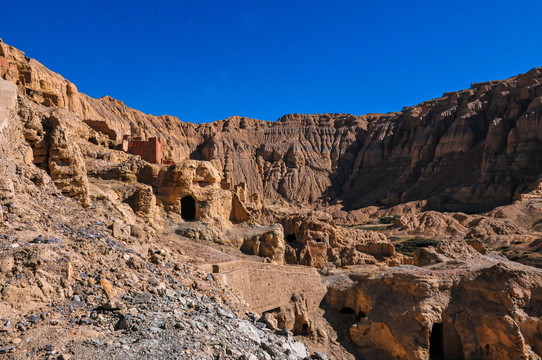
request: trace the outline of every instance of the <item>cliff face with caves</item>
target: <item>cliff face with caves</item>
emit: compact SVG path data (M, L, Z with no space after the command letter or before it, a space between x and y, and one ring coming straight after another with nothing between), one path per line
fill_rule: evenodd
M480 211L509 202L537 182L542 166L539 143L542 139L541 115L542 103L542 69L536 68L526 73L505 80L474 84L468 89L445 94L441 97L394 113L357 116L342 114L289 114L272 123L237 116L207 124L183 123L174 117L146 115L106 96L96 100L78 92L74 85L8 45L0 43L0 77L16 82L36 101L45 105L67 108L93 129L106 135L112 148L126 135L146 138L156 136L164 138L165 158L178 162L188 158L212 161L216 167L228 175L233 183L246 182L249 193L260 192L266 202L291 202L318 205L338 201L350 209L370 205L392 205L413 200L427 199L430 207L441 210Z
M183 123L174 117L145 115L109 97L94 99L78 92L76 86L0 40L0 279L0 352L24 359L62 351L61 358L126 358L218 358L264 357L306 359L306 348L287 337L270 337L265 333L286 334L291 330L314 350L327 352L333 359L428 359L540 359L542 355L542 197L540 143L542 136L540 121L542 67L506 80L482 83L394 113L357 116L344 114L290 114L271 123L237 116L207 124ZM163 138L165 159L176 164L152 164L122 150L124 137ZM229 348L201 338L201 333L217 335ZM93 340L100 334L110 345ZM482 214L465 214L493 208Z

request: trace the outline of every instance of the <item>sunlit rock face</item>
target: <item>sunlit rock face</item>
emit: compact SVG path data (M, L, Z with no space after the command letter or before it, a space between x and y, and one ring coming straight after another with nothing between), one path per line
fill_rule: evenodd
M224 221L229 221L232 205L232 193L221 188L220 184L221 174L208 162L188 160L178 165L173 165L163 169L158 175L157 184L158 202L163 205L166 210L173 211L180 214L186 221L198 220L202 220L214 218Z
M522 258L540 254L542 181L541 68L509 79L479 84L394 113L357 116L345 114L290 114L272 123L235 116L208 124L181 123L176 117L146 115L107 96L95 100L79 93L73 84L0 41L0 225L9 236L0 237L2 248L12 250L0 260L0 271L11 281L2 292L1 311L6 305L26 316L33 302L47 304L79 294L96 295L87 274L100 274L101 300L90 297L89 309L121 310L113 286L135 293L150 291L164 298L174 290L151 280L160 275L170 285L171 276L179 277L180 284L201 291L213 286L207 272L194 280L191 271L182 272L187 259L207 266L216 260L245 259L225 273L255 308L264 312L262 318L270 329L287 329L324 343L339 346L320 314L321 279L329 279L325 304L335 310L356 315L345 329L364 359L539 359L542 353L540 316L542 293L541 271L508 261L493 250ZM163 161L152 165L123 147L128 138L163 139ZM405 253L405 243L412 240L436 246ZM59 245L65 253L45 249L43 259L38 250ZM109 272L129 274L116 282ZM494 207L486 215L468 213ZM541 266L541 257L533 256L530 263ZM146 270L153 272L146 281L139 276ZM290 264L305 265L296 274ZM301 286L308 290L302 294L294 291ZM217 287L213 297L224 293Z
M181 123L176 117L146 115L107 96L96 100L79 93L74 85L8 45L0 42L0 77L14 82L35 101L46 106L66 108L95 130L106 135L112 143L119 143L125 135L144 138L159 137L164 138L164 159L179 162L187 158L212 161L215 167L229 176L233 184L246 183L248 193L261 193L264 203L282 201L306 204L316 204L340 201L349 208L378 204L395 204L427 198L430 207L441 210L478 211L509 202L527 189L537 178L542 169L539 143L542 138L541 114L542 110L542 70L538 68L505 80L474 84L469 89L445 94L441 97L393 113L356 116L344 114L289 114L272 123L236 116L206 124Z
M435 249L421 249L415 258L425 259L414 266L405 266L386 269L367 274L349 286L332 285L325 300L332 307L338 310L347 308L353 310L358 316L359 321L350 328L350 336L365 359L397 358L402 359L539 359L542 352L540 337L540 296L542 281L541 273L530 268L500 258L494 254L489 256L482 255L469 246L450 243L443 243Z

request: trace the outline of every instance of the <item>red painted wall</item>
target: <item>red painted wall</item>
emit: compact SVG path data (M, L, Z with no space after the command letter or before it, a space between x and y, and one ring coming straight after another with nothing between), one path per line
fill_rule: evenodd
M130 140L128 144L128 152L132 154L141 156L142 159L151 163L155 163L159 164L162 163L163 148L163 144L162 139L158 139L153 137L146 141L140 140Z

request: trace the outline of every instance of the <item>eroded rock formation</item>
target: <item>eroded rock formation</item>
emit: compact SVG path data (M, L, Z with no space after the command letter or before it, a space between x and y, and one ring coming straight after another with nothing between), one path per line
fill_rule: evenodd
M437 209L476 211L507 203L516 198L538 179L542 164L538 161L539 121L542 70L538 68L506 80L474 84L469 89L445 94L441 97L394 113L357 116L341 114L306 115L296 114L286 115L274 123L239 117L234 117L208 124L183 123L170 116L155 117L138 112L109 97L94 100L77 92L75 86L10 46L0 43L1 77L13 81L35 101L44 105L68 109L96 132L104 134L112 146L118 146L126 134L143 138L158 137L164 139L164 158L177 162L187 158L212 161L217 169L224 172L234 184L245 183L249 194L260 193L264 202L288 201L305 204L334 203L338 198L349 208L378 204L397 204L413 200L428 199L430 207Z
M416 262L417 266L397 267L357 277L358 281L347 285L339 285L327 294L326 302L336 309L352 308L361 319L350 328L351 339L359 346L364 358L370 359L389 358L412 359L442 358L449 359L507 359L518 358L533 359L541 356L538 334L538 295L542 280L540 272L506 261L494 254L485 256L468 247L452 243L442 243L439 247L419 250L416 258L425 260Z
M0 40L0 229L0 274L10 280L0 286L0 310L23 325L26 320L21 311L41 307L58 313L78 302L78 324L111 324L95 315L92 319L84 311L113 311L116 325L128 330L135 313L165 302L138 304L152 294L171 302L179 300L192 288L228 305L237 292L268 329L301 334L314 348L335 351L338 358L460 359L539 359L542 354L540 312L542 278L539 270L512 262L498 253L542 268L542 165L540 161L542 70L538 68L506 80L485 82L394 113L357 116L344 114L289 114L272 123L237 116L207 124L183 123L174 117L145 115L109 97L94 99L78 92L74 85ZM154 137L163 144L163 162L131 154L123 148L125 138L141 138L144 142ZM257 342L264 332L244 323L240 332ZM216 270L192 276L188 262ZM346 322L333 326L330 310L348 317ZM356 350L347 349L349 340L339 334L344 324ZM326 310L319 306L325 291L321 279L327 283ZM13 331L0 322L0 335L7 331L14 345ZM235 315L211 305L222 316L232 320ZM164 335L170 328L169 318L160 325ZM185 324L178 312L170 308L179 324ZM274 348L259 350L280 357ZM189 296L207 306L199 294ZM192 312L206 311L194 306Z

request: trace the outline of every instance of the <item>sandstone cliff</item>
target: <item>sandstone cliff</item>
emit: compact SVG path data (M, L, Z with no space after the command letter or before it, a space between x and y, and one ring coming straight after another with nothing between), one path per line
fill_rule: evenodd
M326 298L328 305L338 310L351 309L359 316L350 329L351 337L365 359L428 359L540 359L541 345L539 335L539 295L542 282L541 273L530 268L506 261L495 254L481 255L472 249L451 243L442 243L435 249L418 250L426 260L417 262L415 266L392 268L367 274L358 274L350 277L356 281L350 283L332 284Z
M438 209L477 211L508 203L537 181L542 168L539 144L542 137L540 114L542 106L542 70L538 68L506 80L474 84L469 89L445 94L441 97L394 113L357 116L340 114L308 115L293 114L284 116L276 122L266 122L237 116L207 124L182 123L175 117L145 115L109 97L94 99L79 93L74 85L12 47L0 42L0 77L15 82L35 101L47 106L66 108L97 132L107 135L111 146L118 144L124 135L143 137L159 136L165 139L165 157L176 162L189 158L212 161L217 168L229 175L233 183L245 182L249 193L260 192L266 202L288 201L297 203L318 204L333 202L338 197L348 209L375 204L391 205L412 200L429 199L429 206Z
M542 354L539 298L542 286L541 270L513 263L491 250L498 250L509 258L542 267L542 184L539 154L542 68L506 80L483 83L394 113L357 116L344 114L287 115L272 123L237 116L207 124L183 123L174 117L145 115L109 97L94 99L79 93L74 85L0 40L0 238L0 276L10 279L0 286L2 316L18 322L16 331L0 321L0 346L5 332L14 346L0 348L0 352L30 351L46 345L20 343L28 325L26 310L39 307L59 315L63 309L51 300L80 305L78 318L62 315L62 326L97 324L112 329L112 322L127 329L136 308L126 309L123 300L147 297L142 291L173 300L177 288L211 289L215 297L228 304L231 300L222 287L208 282L222 277L263 316L259 320L277 332L304 334L314 347L332 351L336 358L352 359L344 352L350 342L336 333L346 329L358 352L366 358L539 358ZM150 163L126 151L124 137L161 137L164 141L164 158L173 164ZM339 316L317 307L324 290L320 285L320 275L327 279L327 310L350 316L347 324L331 326ZM190 277L189 261L208 269L210 263L227 270ZM279 289L276 297L266 295L261 289ZM180 335L187 325L179 315L178 330ZM117 312L106 321L96 313ZM485 215L466 213L491 208ZM443 212L426 210L461 210L465 212ZM287 274L291 277L287 284L281 279ZM155 329L136 336L139 340ZM270 346L266 352L279 356ZM284 263L313 267L292 267ZM209 354L223 351L209 348Z

